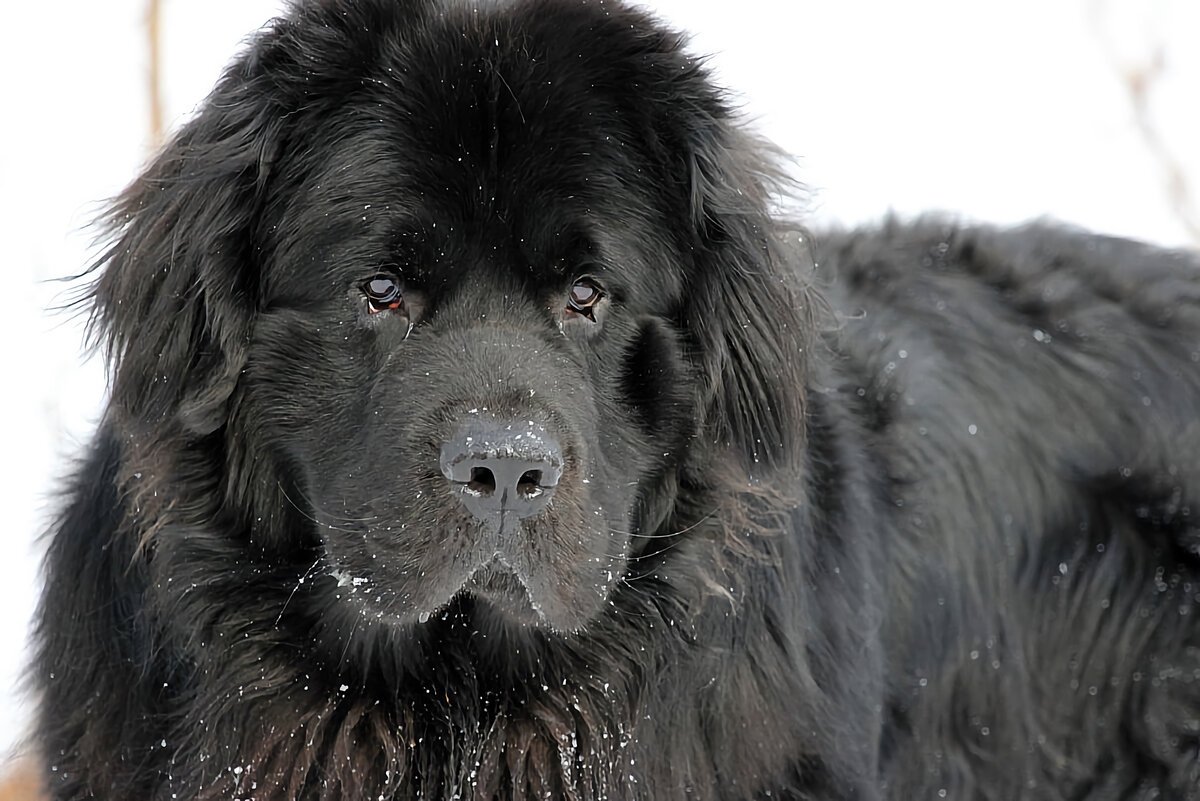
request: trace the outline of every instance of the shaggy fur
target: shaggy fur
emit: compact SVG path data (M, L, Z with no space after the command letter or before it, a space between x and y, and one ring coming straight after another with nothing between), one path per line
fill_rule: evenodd
M745 133L680 39L641 12L599 0L533 0L479 5L431 0L327 0L302 4L261 33L193 118L117 202L93 291L95 331L112 359L111 403L50 541L36 669L45 773L54 799L821 799L1198 799L1200 733L1200 267L1197 257L1041 225L1001 232L930 221L820 236L817 250L768 210L778 186L771 150ZM563 468L546 509L518 520L474 516L443 466L448 442L491 424L527 426Z

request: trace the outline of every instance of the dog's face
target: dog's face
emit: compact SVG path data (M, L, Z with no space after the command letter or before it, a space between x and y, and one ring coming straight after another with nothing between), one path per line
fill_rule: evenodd
M301 474L300 488L346 599L367 613L409 623L426 619L463 592L521 620L571 631L595 614L622 575L646 473L669 463L696 414L693 400L674 390L688 381L680 342L669 322L677 313L683 277L675 242L663 241L673 197L631 177L653 158L622 118L626 102L617 92L596 90L567 105L551 82L583 80L565 71L566 53L494 51L496 31L461 20L368 66L365 95L305 133L313 151L281 158L275 169L284 192L264 243L262 309L253 329L239 400L286 463ZM415 70L422 63L448 64L444 73Z
M534 8L442 11L380 3L350 13L370 15L369 36L337 9L311 7L267 35L158 164L167 199L146 187L129 203L171 202L160 216L174 222L172 270L192 262L203 320L179 321L187 335L164 333L160 354L191 347L176 395L163 399L189 437L218 436L226 442L229 505L254 510L277 492L297 512L286 526L249 523L262 548L285 548L315 537L321 569L337 582L337 602L359 615L401 625L420 624L448 608L487 608L511 621L566 632L579 630L604 609L639 543L669 519L681 472L702 483L710 459L731 446L756 459L787 450L787 428L798 427L799 385L787 386L800 327L770 260L771 235L759 201L761 175L737 159L739 141L720 100L676 41L634 12L561 4L545 16ZM134 289L105 274L97 293L116 339L147 335L123 317L170 294L171 274L155 290ZM141 385L122 362L115 392L152 406L163 388ZM207 183L185 172L203 157L211 158Z

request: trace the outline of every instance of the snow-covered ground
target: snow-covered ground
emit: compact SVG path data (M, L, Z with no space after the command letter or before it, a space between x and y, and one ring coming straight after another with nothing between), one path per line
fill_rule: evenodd
M1170 245L1200 245L1200 144L1200 4L1193 0L1018 0L984 5L953 0L850 0L834 4L816 0L648 0L642 3L694 35L694 50L710 54L719 79L739 93L746 112L766 135L797 156L796 173L811 190L812 221L871 221L892 210L906 215L938 209L985 221L1012 222L1043 216ZM8 386L0 451L0 507L6 511L7 543L0 574L0 750L17 743L29 714L16 687L26 659L24 643L37 592L38 535L54 502L55 482L94 424L104 392L102 365L80 359L80 327L72 317L45 311L62 298L63 285L45 282L80 270L89 261L88 219L135 174L149 147L148 51L143 19L146 0L9 3L0 37L0 240L5 246L0 281L0 333ZM175 125L194 108L245 35L279 10L278 0L163 0L162 68L166 120Z

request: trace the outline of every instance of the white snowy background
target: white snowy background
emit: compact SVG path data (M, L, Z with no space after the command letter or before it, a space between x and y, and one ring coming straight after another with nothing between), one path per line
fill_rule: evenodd
M796 174L812 191L810 218L815 223L872 221L892 210L906 216L937 209L974 219L1007 223L1048 216L1103 231L1179 246L1200 246L1200 4L1197 0L1013 0L988 4L955 0L663 0L644 4L694 35L694 50L712 55L712 66L762 132L797 156ZM5 539L0 565L0 755L16 745L28 723L29 705L16 686L25 672L27 629L38 590L39 534L55 504L54 486L95 425L105 390L102 365L80 356L81 332L77 320L46 310L62 298L63 285L46 281L80 271L93 251L86 225L99 206L132 178L153 147L147 77L150 60L145 20L147 0L3 0L0 27L0 372L0 501ZM161 70L164 119L170 128L187 118L247 34L281 9L279 0L161 0Z

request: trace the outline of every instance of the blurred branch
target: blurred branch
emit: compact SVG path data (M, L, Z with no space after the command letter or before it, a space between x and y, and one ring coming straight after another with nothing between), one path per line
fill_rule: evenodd
M1173 214L1195 242L1200 245L1200 211L1197 207L1188 172L1158 125L1151 108L1151 100L1156 86L1161 84L1167 65L1166 45L1157 31L1147 37L1141 52L1136 58L1123 58L1112 31L1115 27L1107 17L1108 3L1103 0L1094 3L1096 28L1109 60L1120 79L1130 103L1135 128L1152 156L1159 165L1165 179L1167 195Z
M157 148L163 138L163 126L161 52L161 34L162 0L147 0L145 23L147 36L148 56L147 86L149 105L149 119L151 148Z
M1197 217L1194 199L1187 172L1175 153L1166 141L1151 115L1149 98L1154 85L1161 78L1165 61L1163 48L1159 45L1154 51L1150 62L1141 70L1125 72L1123 81L1132 106L1135 124L1143 140L1163 171L1169 199L1173 211L1194 241L1200 244L1200 221Z

